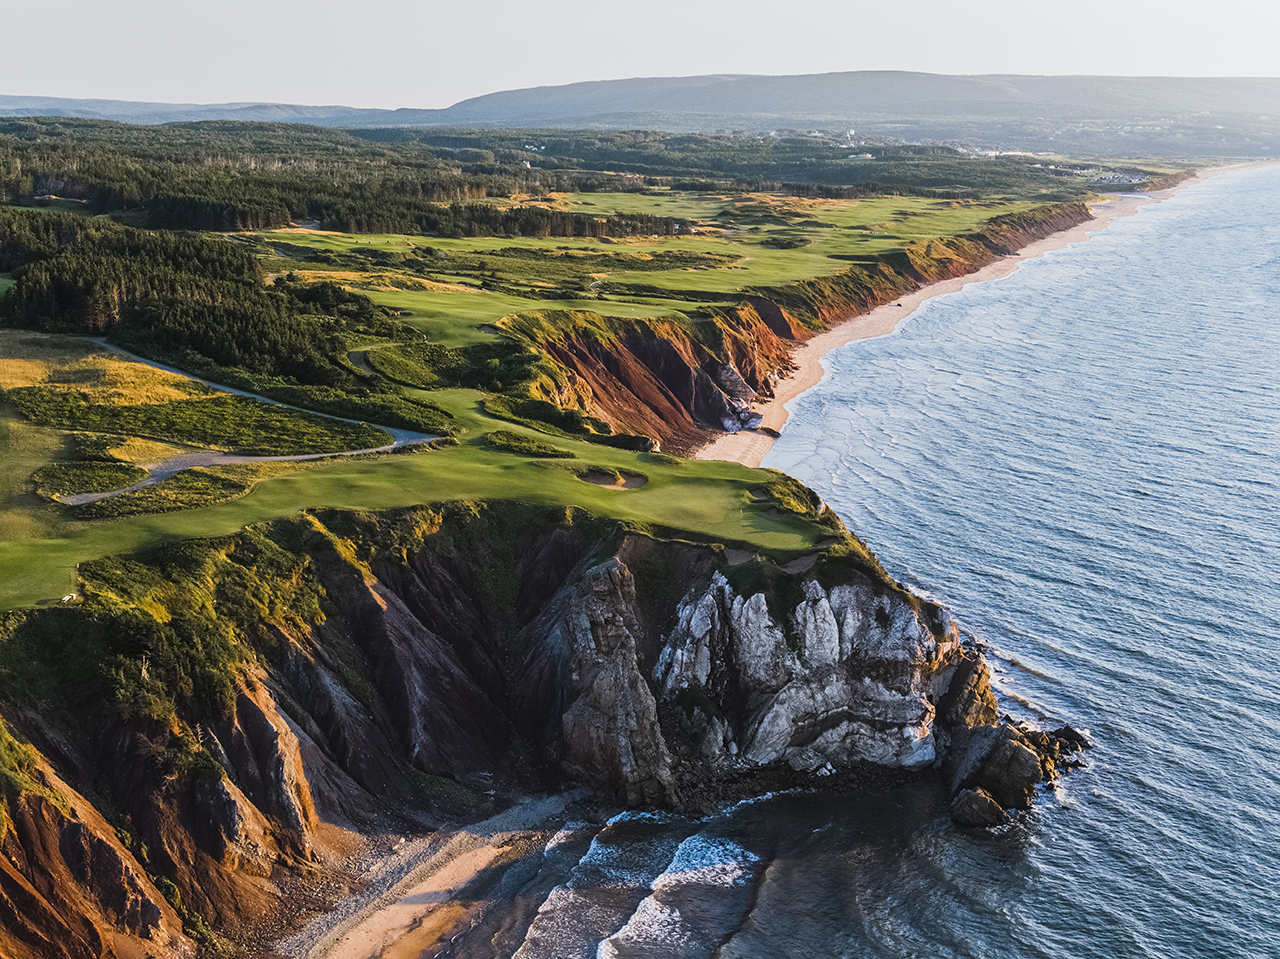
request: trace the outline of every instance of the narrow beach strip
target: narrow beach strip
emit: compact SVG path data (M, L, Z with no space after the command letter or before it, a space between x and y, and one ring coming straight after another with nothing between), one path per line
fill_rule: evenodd
M762 416L761 427L781 431L788 418L785 404L819 383L825 374L821 359L830 350L854 341L889 334L929 298L956 292L970 284L1000 279L1013 273L1022 261L1087 240L1117 218L1134 214L1142 206L1164 200L1185 188L1217 175L1251 166L1255 164L1235 164L1205 170L1169 189L1145 194L1124 194L1089 204L1094 219L1035 242L970 274L925 285L893 302L843 321L829 330L799 344L791 358L797 369L776 383L774 398L755 408ZM694 458L736 462L757 468L775 440L763 432L749 430L720 436L698 451Z

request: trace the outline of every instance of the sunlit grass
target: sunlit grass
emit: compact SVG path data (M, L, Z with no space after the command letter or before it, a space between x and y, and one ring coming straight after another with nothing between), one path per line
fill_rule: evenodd
M483 394L461 389L432 391L429 396L453 413L465 429L459 446L439 451L320 462L282 476L262 478L248 495L218 505L172 513L79 523L66 520L32 529L26 538L8 537L0 544L0 608L53 601L73 588L76 563L183 537L229 534L247 524L295 514L301 509L326 507L373 510L455 500L510 499L537 505L575 505L603 516L679 529L706 538L750 543L761 549L794 550L809 548L830 533L807 519L765 508L747 492L778 474L724 462L682 460L612 449L557 435L553 445L574 453L581 465L646 474L650 482L635 490L619 490L586 483L570 472L541 468L539 459L492 449L484 437L496 429L518 434L534 442L548 442L546 435L487 416L480 407Z
M83 338L33 333L13 330L0 330L0 388L7 389L32 386L47 386L62 392L73 393L91 403L159 404L214 394L211 390L188 377L154 368L103 348Z
M574 310L589 309L606 315L635 318L669 315L685 304L674 300L668 305L661 303L636 303L607 300L547 300L526 298L491 292L370 291L361 289L374 303L411 314L401 320L425 333L431 340L444 346L457 347L492 340L492 333L479 329L508 315L537 310Z
M849 257L868 257L900 249L908 244L978 230L991 216L1030 208L1032 202L971 202L909 197L882 197L854 200L809 199L767 194L671 194L665 195L623 194L576 194L556 196L555 206L593 214L642 213L690 219L696 226L695 234L669 237L631 237L614 240L502 237L450 239L380 235L354 235L313 231L274 231L257 235L269 245L273 240L329 253L391 252L416 253L427 246L448 256L433 263L432 284L373 263L365 275L345 268L317 269L313 276L335 280L367 294L375 303L406 313L402 319L442 345L461 346L484 341L489 334L481 329L510 314L540 310L589 310L608 316L635 318L675 315L701 308L711 296L724 303L736 302L751 288L776 286L833 274L849 266ZM664 251L733 258L663 270L630 268L629 254L653 255ZM544 252L549 257L540 276L537 259L491 258L480 273L459 272L468 258L513 249ZM545 299L520 292L558 278L579 291L582 298ZM575 275L573 251L591 253ZM480 290L480 283L496 279L506 290Z

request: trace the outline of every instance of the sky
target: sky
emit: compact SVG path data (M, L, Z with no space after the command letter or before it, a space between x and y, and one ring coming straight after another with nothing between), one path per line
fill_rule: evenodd
M1280 5L1262 0L1216 0L1188 16L1165 0L910 0L521 0L86 0L60 0L55 9L30 2L5 11L0 59L0 94L194 103L267 102L390 108L436 108L499 90L591 80L723 73L798 74L871 69L948 73L1098 74L1168 76L1280 76Z

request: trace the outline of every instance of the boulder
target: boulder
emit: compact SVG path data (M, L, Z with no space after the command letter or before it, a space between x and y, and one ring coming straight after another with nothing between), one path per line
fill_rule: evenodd
M1006 814L997 801L982 788L961 790L953 799L950 806L950 814L953 821L962 826L971 827L990 827L1000 825L1007 821Z
M1067 725L1063 725L1057 729L1048 732L1048 736L1057 741L1062 752L1072 752L1092 748L1093 744L1084 734Z
M1030 808L1037 784L1043 779L1041 757L1017 728L1007 723L996 726L986 726L957 731L946 765L952 795L971 789L984 789L1002 808Z
M993 725L996 721L998 713L996 698L990 686L990 669L980 651L965 648L960 650L955 671L946 693L939 702L937 712L939 721L950 727L958 728Z

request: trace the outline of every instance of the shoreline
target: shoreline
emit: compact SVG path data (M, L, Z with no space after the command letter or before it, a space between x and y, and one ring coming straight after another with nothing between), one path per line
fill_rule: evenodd
M1240 163L1208 168L1170 188L1146 194L1124 194L1089 204L1092 220L1037 241L974 272L961 277L933 282L871 311L848 318L828 330L800 343L790 357L797 368L775 384L774 398L753 407L763 417L760 426L781 432L790 416L784 405L821 382L826 372L821 360L829 351L854 341L888 335L930 298L957 292L970 284L998 280L1015 272L1023 262L1086 240L1106 229L1114 219L1135 214L1141 207L1166 200L1186 188L1222 174L1258 165L1254 163ZM757 468L774 443L774 438L757 430L746 430L717 437L693 453L693 459L730 461Z
M416 835L388 853L370 855L358 871L365 890L346 897L334 909L317 915L275 942L269 955L293 959L415 959L425 950L467 931L480 918L500 876L492 875L522 858L541 855L542 849L566 818L566 806L583 797L580 791L569 790L548 796L527 796L483 820Z

